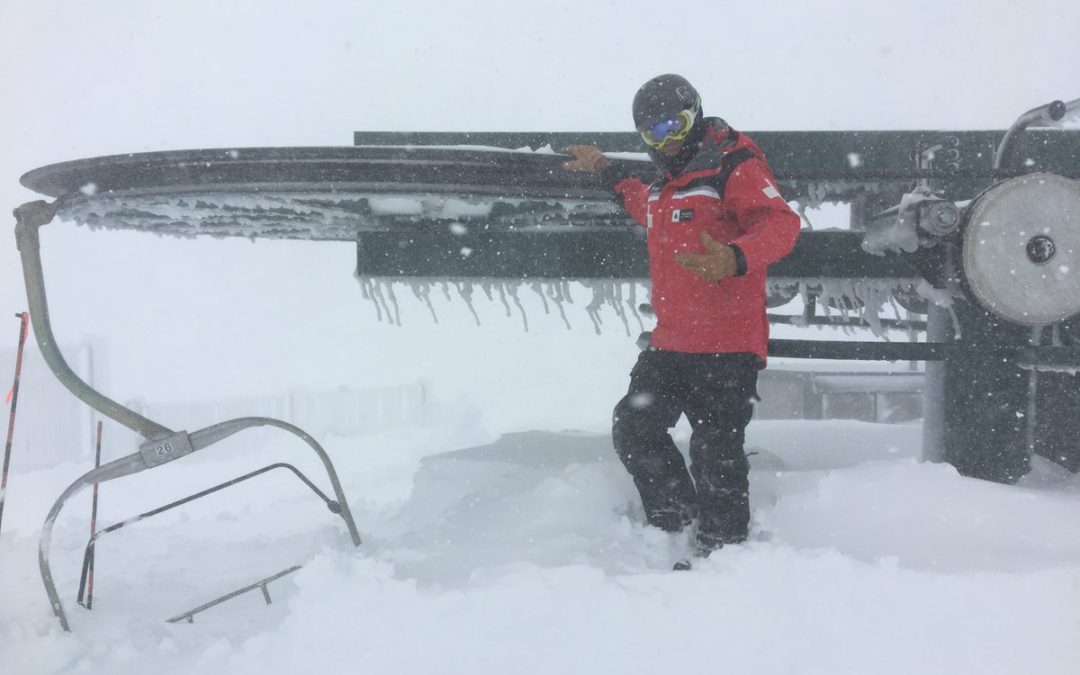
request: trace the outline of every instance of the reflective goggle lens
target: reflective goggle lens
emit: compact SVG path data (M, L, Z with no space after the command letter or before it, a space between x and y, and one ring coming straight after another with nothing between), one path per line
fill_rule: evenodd
M693 115L691 110L685 110L680 112L678 116L666 119L652 125L641 132L645 142L656 149L660 149L669 141L679 140L686 137L693 124Z

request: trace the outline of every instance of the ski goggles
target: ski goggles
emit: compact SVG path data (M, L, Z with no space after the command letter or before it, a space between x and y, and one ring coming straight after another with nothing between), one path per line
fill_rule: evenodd
M689 134L698 112L695 108L682 110L676 116L662 120L641 130L642 137L647 144L654 149L661 150L670 141L677 141L685 139Z

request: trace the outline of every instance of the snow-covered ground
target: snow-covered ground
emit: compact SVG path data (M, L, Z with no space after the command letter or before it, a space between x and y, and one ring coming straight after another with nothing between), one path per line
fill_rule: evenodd
M1018 487L960 478L949 466L917 463L920 424L882 425L851 421L757 421L749 430L754 537L750 543L720 551L687 574L669 570L686 551L686 540L645 526L634 488L610 449L610 437L601 431L530 431L491 436L469 425L473 412L448 406L429 423L353 439L326 438L365 541L354 549L341 522L289 473L269 474L106 536L98 544L93 612L74 605L81 554L88 535L89 495L72 499L55 530L52 564L74 631L65 636L51 615L36 568L36 531L52 498L86 468L70 464L20 475L5 517L0 582L0 632L6 673L292 673L299 672L640 673L709 669L761 673L1072 673L1080 659L1080 536L1080 480L1043 463ZM305 446L266 435L257 454L237 440L144 474L102 485L100 523L106 525L274 461L293 461L328 491L327 481ZM198 615L193 625L162 620L296 564L304 568L268 585L274 603L266 607L257 591ZM685 445L687 430L678 426L675 436Z

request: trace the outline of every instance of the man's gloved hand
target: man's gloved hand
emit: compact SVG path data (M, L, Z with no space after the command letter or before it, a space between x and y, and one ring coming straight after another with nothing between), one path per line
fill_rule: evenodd
M737 262L735 252L730 246L717 242L706 232L702 232L700 237L705 253L675 253L676 262L708 282L716 282L735 274L737 270Z
M563 168L568 170L598 173L611 164L597 147L590 145L572 145L565 148L563 151L572 155L573 159L563 163Z

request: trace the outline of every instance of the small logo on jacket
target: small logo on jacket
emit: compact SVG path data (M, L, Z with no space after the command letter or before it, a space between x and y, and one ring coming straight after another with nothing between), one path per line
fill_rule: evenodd
M688 221L692 219L694 214L694 209L682 209L673 211L672 218L672 222L677 222Z

